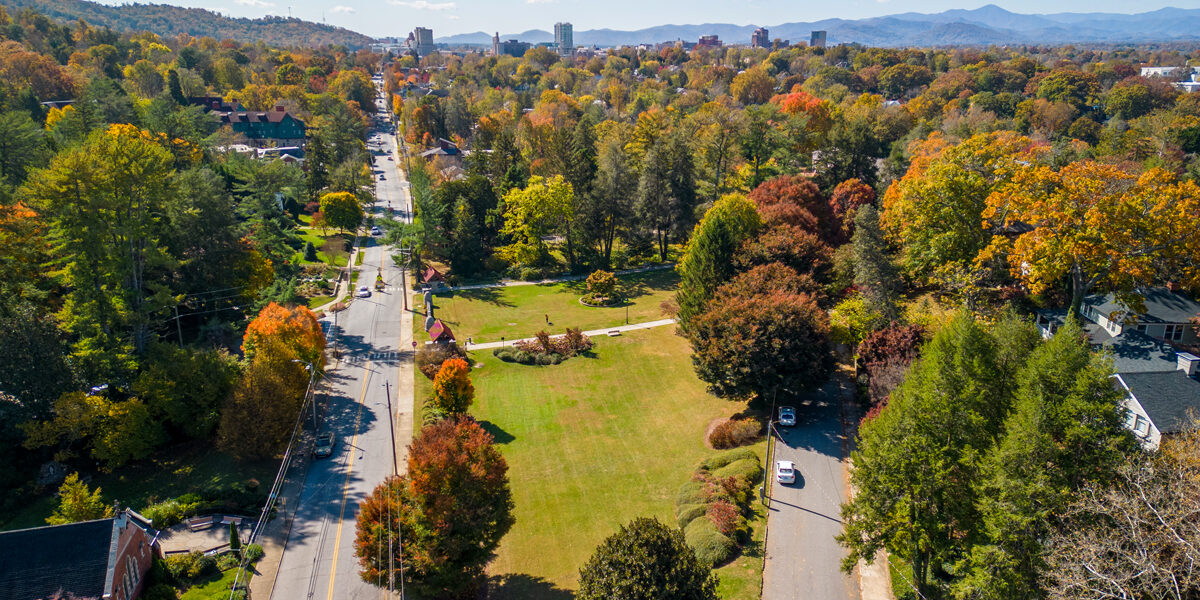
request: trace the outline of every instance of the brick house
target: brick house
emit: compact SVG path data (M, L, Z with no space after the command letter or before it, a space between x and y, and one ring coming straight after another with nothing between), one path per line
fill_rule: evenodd
M131 509L123 509L112 518L13 531L0 533L0 600L50 600L64 598L79 600L136 600L145 587L145 577L159 551L156 532L152 527L152 523Z

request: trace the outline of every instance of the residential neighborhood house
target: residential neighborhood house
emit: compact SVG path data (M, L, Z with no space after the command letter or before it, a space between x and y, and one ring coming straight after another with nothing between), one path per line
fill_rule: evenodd
M235 132L246 138L251 145L263 147L270 146L304 146L306 134L306 124L292 115L282 106L276 106L270 111L243 111L213 112L223 127L227 125Z

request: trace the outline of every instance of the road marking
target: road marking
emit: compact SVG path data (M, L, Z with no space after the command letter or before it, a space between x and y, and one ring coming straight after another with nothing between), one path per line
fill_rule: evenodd
M342 491L340 515L335 535L335 545L333 555L327 599L334 600L334 585L339 555L342 527L343 527L348 489L356 452L357 452L357 440L359 436L359 427L363 403L371 373L368 362L364 364L363 375L363 382L358 403L358 409L356 413L355 432L350 445L351 452L347 464L347 469Z

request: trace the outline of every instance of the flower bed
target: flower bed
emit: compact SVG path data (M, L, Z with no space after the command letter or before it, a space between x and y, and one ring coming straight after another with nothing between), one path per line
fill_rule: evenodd
M565 335L552 337L545 331L538 332L535 339L518 341L512 346L504 346L493 351L493 355L505 362L516 362L521 364L546 366L560 363L565 360L578 354L590 351L594 343L577 328L568 328Z

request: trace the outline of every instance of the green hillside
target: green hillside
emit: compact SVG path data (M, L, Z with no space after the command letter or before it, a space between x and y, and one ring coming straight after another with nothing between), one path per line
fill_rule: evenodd
M369 37L346 29L292 18L278 17L266 17L258 19L230 18L205 9L187 8L157 4L130 4L118 6L108 6L84 0L0 0L0 4L15 12L23 8L31 8L52 18L64 21L72 21L81 18L93 26L106 27L120 31L148 31L167 37L186 34L196 37L206 36L221 39L233 39L247 44L262 41L271 46L314 46L338 44L354 49L364 47L372 41Z

